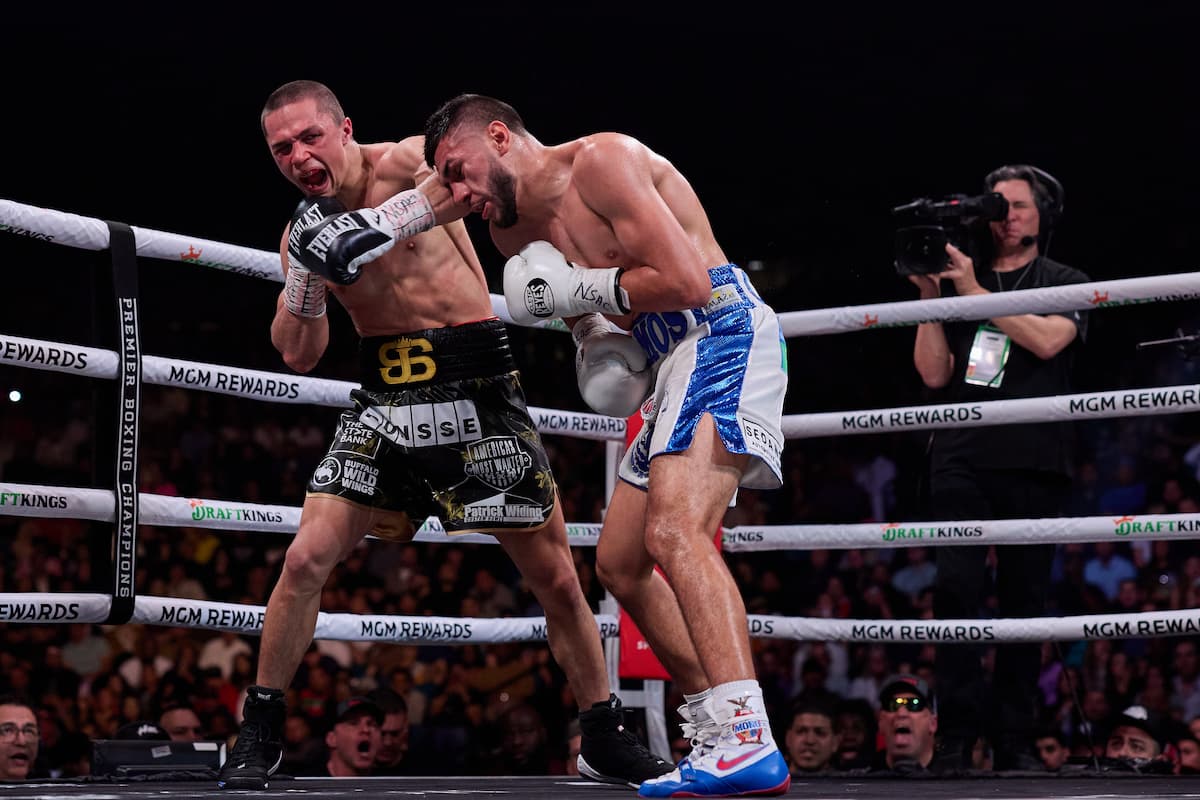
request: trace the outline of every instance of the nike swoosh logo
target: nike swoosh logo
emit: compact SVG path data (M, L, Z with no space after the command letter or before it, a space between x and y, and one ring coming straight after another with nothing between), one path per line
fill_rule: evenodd
M727 762L722 755L717 762L717 768L720 770L725 770L733 768L765 749L768 746L764 745L750 752L741 755Z

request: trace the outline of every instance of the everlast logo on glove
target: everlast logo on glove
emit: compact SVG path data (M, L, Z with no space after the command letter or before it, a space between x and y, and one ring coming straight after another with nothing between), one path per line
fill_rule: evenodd
M324 206L328 204L317 201L311 204L300 214L294 218L289 234L289 250L299 251L301 247L300 237L303 232L322 220L331 213L336 213L336 209L328 209ZM336 206L340 210L340 202Z
M540 278L534 278L528 282L525 288L525 305L530 314L536 317L543 318L550 317L554 312L555 303L551 289L547 281Z
M349 231L360 230L364 227L352 215L339 215L331 220L314 238L305 249L324 262L330 245L339 236Z

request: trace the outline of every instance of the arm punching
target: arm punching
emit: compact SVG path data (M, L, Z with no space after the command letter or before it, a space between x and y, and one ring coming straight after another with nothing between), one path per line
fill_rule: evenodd
M339 285L350 285L360 277L362 266L389 251L397 242L433 228L436 224L433 207L423 193L415 189L409 189L396 194L377 207L348 212L335 198L313 198L301 204L293 218L292 234L289 238L289 258Z

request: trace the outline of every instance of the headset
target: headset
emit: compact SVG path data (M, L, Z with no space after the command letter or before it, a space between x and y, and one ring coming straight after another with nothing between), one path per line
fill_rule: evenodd
M1035 166L1023 164L1001 166L989 173L984 181L984 192L991 192L996 183L1006 180L1024 180L1031 186L1039 215L1039 233L1038 240L1040 252L1044 254L1048 250L1051 234L1063 215L1065 194L1062 184L1053 175ZM1026 247L1034 242L1028 241Z

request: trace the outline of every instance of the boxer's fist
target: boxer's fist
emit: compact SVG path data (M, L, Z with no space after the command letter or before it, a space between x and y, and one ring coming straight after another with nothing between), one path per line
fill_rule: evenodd
M314 221L311 217L330 207L320 201L338 202L332 198L317 198L309 208L300 207L294 217L292 233L289 237L289 257L311 270L338 284L351 284L360 277L362 266L387 252L401 239L407 239L431 228L436 224L432 207L421 192L409 189L397 194L377 207L326 215ZM297 232L297 221L304 223Z
M360 212L348 212L335 197L313 198L309 204L302 203L294 216L288 244L289 260L338 284L345 285L352 284L361 276L361 264L374 259L392 246L395 241L368 222L368 215L375 215L374 209L365 209Z
M611 329L607 320L599 314L593 313L585 316L576 322L572 334L577 346L576 361L577 380L581 395L588 406L598 413L615 417L628 417L636 411L649 393L652 385L652 372L648 367L645 353L633 337Z
M627 295L619 283L621 268L587 269L572 264L549 242L533 241L506 262L503 279L505 299L513 321L519 324L530 325L542 320L577 316L594 312L615 315L630 313Z

